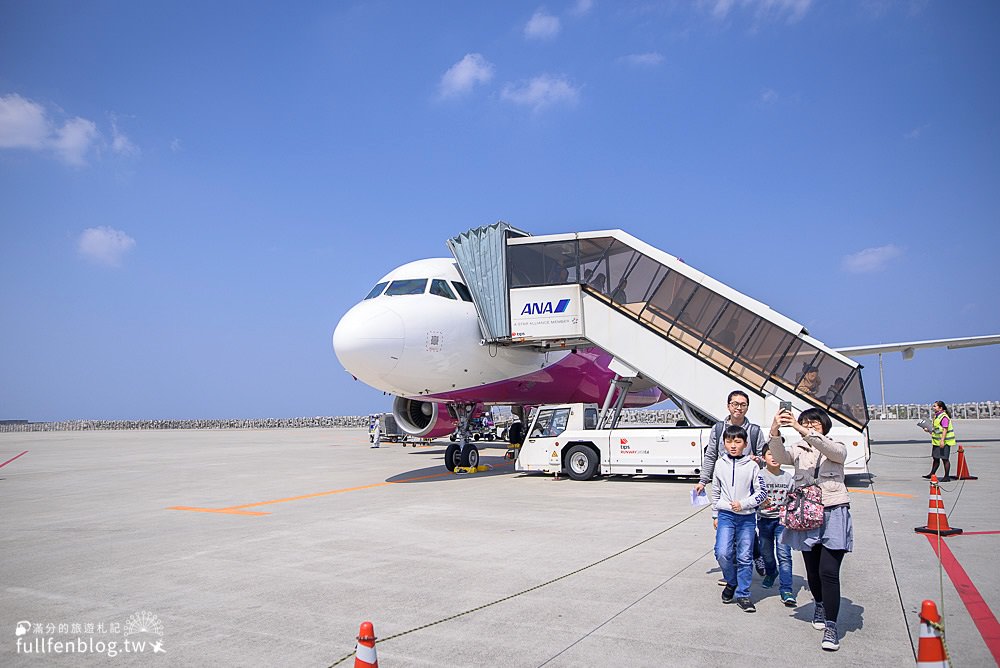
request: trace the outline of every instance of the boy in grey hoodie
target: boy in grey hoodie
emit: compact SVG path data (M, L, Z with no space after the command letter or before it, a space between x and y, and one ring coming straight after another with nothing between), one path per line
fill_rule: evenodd
M767 499L767 490L759 466L746 454L747 432L742 427L729 425L723 433L725 452L718 460L714 472L712 491L713 507L713 518L717 531L716 535L715 554L727 584L722 593L723 604L735 602L745 612L755 612L755 607L750 598L750 588L753 569L752 546L755 538L756 518L756 508Z

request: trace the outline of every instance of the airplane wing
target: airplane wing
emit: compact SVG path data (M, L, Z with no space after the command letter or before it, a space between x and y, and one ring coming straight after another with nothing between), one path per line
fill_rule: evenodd
M862 356L893 352L901 352L904 359L912 359L915 350L925 348L935 348L944 347L950 349L964 348L1000 344L1000 335L980 336L896 343L838 348L837 352L852 358Z

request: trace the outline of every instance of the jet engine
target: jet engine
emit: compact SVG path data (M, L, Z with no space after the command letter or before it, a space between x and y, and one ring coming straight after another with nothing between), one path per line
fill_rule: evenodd
M407 434L416 437L430 439L448 435L454 431L457 425L457 421L448 410L446 404L411 399L397 396L394 400L392 412L398 427Z

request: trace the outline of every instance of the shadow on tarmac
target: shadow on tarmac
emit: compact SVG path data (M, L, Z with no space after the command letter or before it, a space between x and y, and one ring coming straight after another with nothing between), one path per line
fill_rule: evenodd
M838 630L841 634L862 629L864 625L864 614L865 608L853 602L850 598L842 596L840 609L837 621ZM805 623L811 623L815 606L810 600L795 609L793 617ZM807 587L803 581L804 588L800 592L807 597L811 596ZM803 580L802 577L795 580Z
M500 458L487 458L483 457L479 460L481 465L490 465L495 467L488 471L478 472L474 474L458 474L447 471L444 466L442 457L442 463L432 466L412 470L387 478L385 482L401 484L432 483L438 483L458 481L463 479L489 477L504 475L510 475L514 473L511 461Z

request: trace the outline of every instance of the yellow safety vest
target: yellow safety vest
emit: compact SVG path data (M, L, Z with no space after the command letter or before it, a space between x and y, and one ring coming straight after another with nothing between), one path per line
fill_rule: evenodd
M933 421L932 442L932 446L954 446L956 442L953 426L953 420L949 417L949 424L945 433L942 424L943 417L948 417L944 411L935 416ZM944 442L942 444L942 434Z

